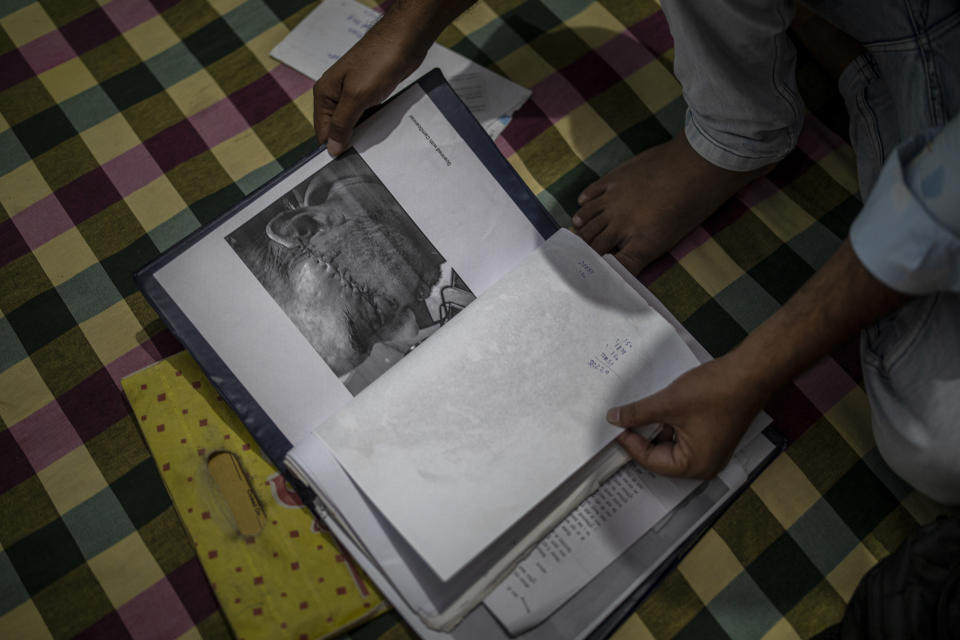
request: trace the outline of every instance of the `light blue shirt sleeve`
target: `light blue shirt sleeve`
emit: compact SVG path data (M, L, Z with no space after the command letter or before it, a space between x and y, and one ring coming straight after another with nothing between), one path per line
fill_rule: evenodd
M852 246L859 259L871 274L886 285L905 294L920 295L943 291L960 292L960 115L938 131L925 132L900 145L887 160L865 206L852 225L850 235Z

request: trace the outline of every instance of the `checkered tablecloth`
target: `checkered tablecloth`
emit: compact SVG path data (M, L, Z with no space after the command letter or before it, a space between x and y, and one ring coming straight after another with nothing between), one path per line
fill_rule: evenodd
M132 638L227 637L229 630L118 387L120 378L180 349L134 286L131 273L312 149L310 81L270 59L268 52L315 4L298 0L4 0L0 5L0 636L5 638L88 637ZM939 508L911 491L883 465L873 445L855 345L851 345L798 379L768 409L793 444L730 509L619 631L620 637L806 638L837 621L859 577ZM534 94L496 144L559 222L568 225L578 191L618 163L680 131L684 106L672 69L672 43L663 15L651 0L482 0L442 35L441 42L532 89ZM643 280L712 353L724 353L773 312L833 252L859 208L851 151L830 128L837 109L822 77L803 68L800 81L815 97L799 147L772 174L750 187L643 274ZM408 631L390 614L351 634L355 638L404 637Z

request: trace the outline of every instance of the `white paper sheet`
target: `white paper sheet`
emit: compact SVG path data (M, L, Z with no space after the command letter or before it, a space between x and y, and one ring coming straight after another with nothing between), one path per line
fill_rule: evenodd
M558 635L551 630L563 629L563 637L584 638L628 596L651 576L686 541L687 537L733 497L746 480L747 474L758 466L774 449L773 443L758 433L771 422L764 413L755 419L730 463L720 475L726 491L700 516L686 511L699 512L698 508L683 507L664 519L671 529L661 550L650 556L649 550L633 558L630 552L614 559L603 571L578 585L556 584L555 580L543 581L532 587L555 590L575 599L567 607L555 592L553 602L546 602L551 594L537 595L547 606L537 608L535 599L529 599L530 611L510 602L493 612L486 607L475 607L456 628L445 634L429 621L430 615L423 605L425 596L394 548L384 549L384 532L371 518L371 513L356 502L362 500L341 469L318 438L311 439L319 445L312 450L318 454L313 467L325 486L338 488L336 492L348 505L349 520L365 543L382 540L367 550L352 539L352 534L334 519L322 516L336 536L420 637L436 640L507 640L512 637L551 640ZM631 545L637 545L644 533L622 517L614 524L635 534ZM562 623L536 626L553 614L554 605L559 605ZM568 555L564 562L578 562L576 555ZM682 512L682 526L678 529L678 512ZM509 633L494 620L494 616L509 629ZM327 513L322 505L318 505L321 514ZM583 593L573 595L584 586ZM616 569L611 577L611 567Z
M249 392L291 442L296 443L353 397L224 239L296 185L332 161L325 151L254 201L156 273L157 280ZM475 294L480 294L543 241L540 235L423 91L415 86L358 128L354 146L402 207ZM438 145L433 147L411 120L411 115ZM440 164L439 147L452 162Z
M539 560L536 549L483 601L492 614L515 636L541 622L588 584L658 521L660 516L676 508L700 483L695 480L666 478L629 464L608 481L599 491L584 502L587 513L573 513L552 531L549 538L564 540L572 548L564 554L550 555L546 562ZM762 413L754 419L732 459L719 475L728 487L738 487L746 481L747 473L761 463L773 446L760 432L772 422L768 415ZM653 308L658 311L677 332L701 363L713 358L658 300L612 256L606 255L605 260ZM582 536L583 521L591 523L590 536ZM599 519L589 503L601 503Z
M676 509L702 482L696 480L659 476L634 464L628 464L611 478L552 531L483 602L492 613L514 636L540 623L594 579L635 542L661 521L662 517ZM773 445L760 433L772 420L765 414L760 414L751 424L731 461L718 475L728 487L739 487L746 481L748 472L757 466L773 450Z
M604 261L575 236L562 230L491 288L443 330L317 429L350 475L443 581L451 577L614 438L620 430L604 422L606 408L656 391L697 362L675 331L616 275Z
M644 483L644 472L633 465L627 465L586 500L549 534L497 589L486 598L484 603L511 631L522 630L517 622L527 620L534 613L544 617L558 607L618 556L638 538L670 511Z
M450 629L490 590L488 577L505 574L500 566L509 567L515 560L498 558L487 576L461 595L456 595L456 602L438 611L427 592L449 594L455 584L427 580L432 586L420 583L400 551L389 542L390 536L379 526L340 466L332 458L326 443L316 436L291 452L292 469L303 479L335 496L337 507L350 524L349 528L363 540L364 550L348 545L365 569L421 636L433 638L507 638L506 634L491 621L485 607L476 608L451 635L437 633L436 629ZM554 569L570 580L544 580L528 585L525 603L491 594L486 603L498 620L515 634L533 628L587 584L593 585L600 579L598 571L611 565L584 561L577 552L563 558L563 563L578 565L573 572L566 566ZM747 473L758 465L772 450L772 443L758 434L771 420L762 413L753 423L732 461L719 475L732 492L745 481ZM709 361L710 355L664 307L658 300L609 255L605 260L640 296L661 313L701 362ZM607 540L599 540L600 552L612 558L617 555L609 540L638 540L648 528L630 517L622 516L617 520L608 519L601 527L615 530ZM575 630L569 626L569 616L563 615L561 627L579 636L587 631L626 596L629 590L615 590L600 610L584 613ZM631 581L634 585L648 577L666 554L658 559L650 558L635 566L629 561ZM329 521L340 537L348 535L348 531ZM684 540L685 534L669 545L669 553ZM550 525L531 540L537 540L552 529ZM596 559L597 553L588 549L586 555ZM660 512L660 497L653 509ZM610 559L615 564L621 560Z
M315 80L319 79L325 71L355 44L380 17L380 13L353 0L325 0L297 25L270 53L273 57ZM428 51L424 61L398 88L394 93L401 90L425 73L435 68L439 68L457 93L491 137L497 137L509 121L509 116L521 106L531 94L530 90L514 83L447 48L434 44Z

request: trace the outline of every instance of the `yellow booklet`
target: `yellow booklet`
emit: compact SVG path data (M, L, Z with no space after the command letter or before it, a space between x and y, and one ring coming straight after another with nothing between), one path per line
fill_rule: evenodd
M184 351L122 380L122 384L178 514L192 538L203 567L224 612L236 634L248 640L274 638L315 638L336 634L387 609L386 602L301 501L279 473L265 458L239 419L217 393L190 355Z

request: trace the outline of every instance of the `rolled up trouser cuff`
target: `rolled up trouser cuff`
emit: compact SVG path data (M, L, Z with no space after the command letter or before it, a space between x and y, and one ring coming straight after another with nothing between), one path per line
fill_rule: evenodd
M733 171L746 172L762 168L782 160L795 146L800 132L785 131L779 140L770 142L758 142L746 139L738 141L736 146L719 142L718 137L730 137L729 134L718 135L710 131L700 120L692 109L688 108L686 113L684 133L688 142L695 151L710 163L721 168Z

